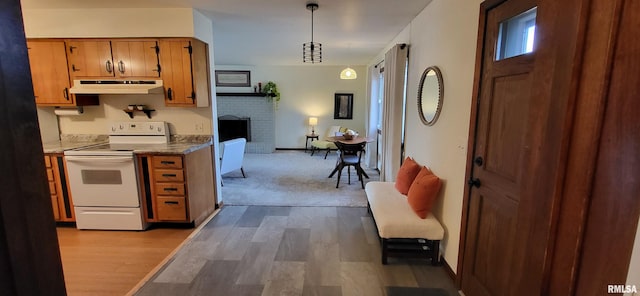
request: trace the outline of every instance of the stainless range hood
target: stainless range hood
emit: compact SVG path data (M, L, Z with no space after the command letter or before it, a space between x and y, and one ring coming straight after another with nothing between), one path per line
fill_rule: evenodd
M163 80L95 80L81 79L79 80L74 80L73 87L70 88L70 93L75 94L154 94L163 93Z

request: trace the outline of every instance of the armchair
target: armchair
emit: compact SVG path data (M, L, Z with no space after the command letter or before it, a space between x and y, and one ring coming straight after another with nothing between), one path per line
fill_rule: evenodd
M327 131L323 139L321 140L316 140L311 142L312 149L311 154L312 157L316 150L326 150L325 156L324 158L326 159L328 155L331 150L337 150L337 147L334 142L328 141L327 138L330 137L337 135L335 134L341 131L341 127L339 126L331 126Z
M221 175L225 174L229 172L234 171L239 169L241 172L243 177L246 178L243 168L243 160L246 142L246 138L238 138L221 142L220 143L220 171Z

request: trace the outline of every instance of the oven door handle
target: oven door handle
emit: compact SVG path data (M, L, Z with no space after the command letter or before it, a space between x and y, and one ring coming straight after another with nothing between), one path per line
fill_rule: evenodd
M77 162L89 162L93 163L97 162L110 163L121 163L130 162L134 159L131 157L97 157L93 156L89 157L69 156L65 156L66 161Z

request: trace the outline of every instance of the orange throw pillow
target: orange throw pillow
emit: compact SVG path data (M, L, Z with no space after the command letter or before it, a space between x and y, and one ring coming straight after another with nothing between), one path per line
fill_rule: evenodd
M397 176L395 184L395 188L403 195L407 195L409 189L415 178L418 174L420 172L421 166L417 163L410 157L407 157L400 168Z
M407 196L408 196L407 200L409 204L414 211L420 218L425 219L431 210L441 186L441 180L427 168L423 167L417 175L408 192Z

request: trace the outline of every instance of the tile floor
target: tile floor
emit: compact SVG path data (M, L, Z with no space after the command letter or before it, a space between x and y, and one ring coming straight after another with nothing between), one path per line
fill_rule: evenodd
M373 220L365 208L353 207L283 207L261 206L225 206L200 232L193 240L185 245L182 250L147 283L138 291L137 295L438 295L458 295L453 283L442 267L431 266L429 261L390 258L388 266L380 264L380 246Z

